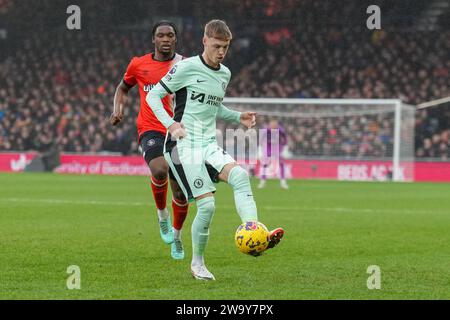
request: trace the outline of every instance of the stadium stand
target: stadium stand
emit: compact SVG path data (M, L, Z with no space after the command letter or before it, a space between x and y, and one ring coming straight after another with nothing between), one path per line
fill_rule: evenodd
M266 0L254 11L256 0L234 1L221 1L205 4L176 1L175 9L162 1L154 2L160 13L170 9L179 20L181 35L179 52L187 56L198 54L201 49L201 23L217 15L217 7L221 6L221 17L229 22L236 36L226 63L234 73L226 95L233 97L332 98L396 98L413 105L450 95L450 35L447 19L440 19L442 28L434 31L417 31L409 28L427 2L419 1L413 6L406 6L403 0L389 7L386 29L375 31L365 29L364 15L355 15L356 9L350 5L340 10L333 1L286 1ZM145 16L149 9L145 2L133 1L112 3L79 1L83 11L83 30L69 32L65 27L65 2L57 5L47 0L39 1L39 11L35 1L0 1L0 27L1 43L5 48L0 56L0 151L38 150L51 141L58 143L63 152L117 152L125 155L137 153L135 119L138 108L138 94L133 90L126 109L125 119L118 130L113 130L107 120L111 111L114 92L131 58L151 51L150 20ZM349 122L298 119L287 127L290 151L293 156L324 154L339 156L382 156L392 142L385 133L392 131L392 122L380 116L355 116L350 126ZM450 156L450 104L438 107L420 110L416 118L416 157L448 160ZM354 148L351 137L335 134L337 130L344 132L360 132L367 148ZM261 124L268 123L269 117L261 117ZM137 17L131 14L137 11L141 12Z

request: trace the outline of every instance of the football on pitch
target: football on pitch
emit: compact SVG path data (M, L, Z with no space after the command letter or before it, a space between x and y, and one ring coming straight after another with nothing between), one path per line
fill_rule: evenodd
M237 229L235 235L235 242L239 250L243 253L254 256L259 256L267 248L269 241L269 232L265 225L259 222L248 222L240 225Z

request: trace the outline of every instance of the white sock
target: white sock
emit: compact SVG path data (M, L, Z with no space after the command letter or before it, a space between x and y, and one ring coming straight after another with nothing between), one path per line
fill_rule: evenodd
M174 232L174 238L177 239L181 240L181 234L182 230L178 230L175 228L173 228Z
M195 265L199 266L200 265L204 265L204 257L200 255L196 255L194 254L192 258L192 260L191 265Z
M157 212L159 220L164 220L168 219L169 215L169 213L167 209L168 208L162 209L164 210L157 209Z

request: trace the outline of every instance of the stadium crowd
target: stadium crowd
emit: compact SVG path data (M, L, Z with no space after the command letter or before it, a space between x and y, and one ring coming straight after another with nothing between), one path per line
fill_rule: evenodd
M239 97L324 98L396 98L413 105L450 95L450 31L426 33L382 30L378 31L360 30L344 25L339 26L337 13L327 16L327 23L314 20L324 8L315 1L288 1L282 6L276 1L266 0L259 10L247 10L254 4L254 0L236 1L236 6L228 8L224 3L224 14L234 31L235 38L226 62L233 74L226 96ZM114 92L132 56L143 55L152 49L150 31L137 28L114 28L110 27L91 32L57 29L51 32L37 32L11 39L7 57L0 61L0 151L15 150L37 150L51 141L58 143L65 152L119 152L123 154L137 153L135 121L139 105L137 90L132 91L125 110L125 121L117 128L111 127L107 120L111 111ZM392 155L393 120L385 115L363 115L348 117L320 118L283 118L282 112L296 112L292 107L280 106L271 111L280 112L280 118L288 133L290 153L296 156L327 155L331 156L382 157ZM438 158L448 160L450 156L450 104L417 112L415 131L416 156ZM187 57L201 52L201 22L185 18L180 36L179 52ZM200 10L204 16L215 8L207 6ZM263 115L260 119L261 126L268 122L269 117ZM297 24L292 17L301 17ZM14 7L10 0L8 8Z

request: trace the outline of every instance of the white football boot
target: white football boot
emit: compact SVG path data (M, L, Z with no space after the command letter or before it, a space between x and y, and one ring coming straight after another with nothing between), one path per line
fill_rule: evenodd
M208 281L211 280L215 280L215 278L213 274L207 270L206 266L204 265L191 265L191 273L194 278L200 280L204 280Z
M289 189L289 187L286 181L287 180L282 179L284 180L280 180L280 185L282 189Z

